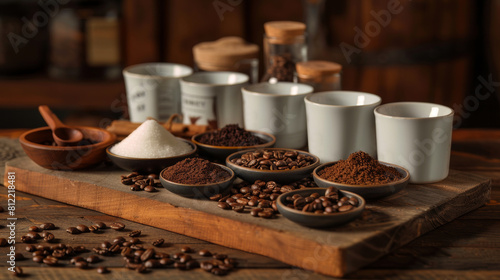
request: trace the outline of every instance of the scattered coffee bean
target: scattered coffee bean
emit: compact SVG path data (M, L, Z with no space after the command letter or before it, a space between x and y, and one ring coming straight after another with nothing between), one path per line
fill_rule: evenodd
M200 263L200 267L204 270L208 272L212 272L210 271L214 268L214 264L210 261L204 261Z
M218 276L222 276L227 275L227 270L224 270L217 267L213 268L212 267L211 273L214 275Z
M13 272L12 272L15 277L22 277L24 274L22 268L19 266L15 266Z
M30 237L25 235L26 236L22 236L21 239L21 241L24 243L34 243L35 241L34 239Z
M149 192L156 192L157 190L154 186L148 185L145 187L144 186L144 191Z
M214 257L212 258L223 261L225 259L229 257L225 254L216 254L212 256Z
M126 226L124 226L126 225L120 222L114 222L116 223L112 223L110 226L110 228L118 231L125 229Z
M152 243L153 246L158 247L159 247L164 244L164 239L158 239Z
M201 250L199 252L200 257L201 256L208 257L212 256L212 253L209 251L205 249Z
M213 201L218 201L222 198L222 194L217 194L215 195L210 197L209 199Z
M70 259L70 263L73 264L75 264L77 262L86 260L82 257L78 256L76 257L74 257Z
M228 203L224 202L218 202L218 207L222 209L227 210L231 209L231 207Z
M100 258L99 257L95 255L92 255L86 258L86 260L87 262L92 264L95 263L99 262L100 260Z
M196 260L190 260L186 262L186 268L189 270L193 269L198 268L200 267L200 263Z
M75 266L81 269L85 269L88 268L88 263L86 261L82 260L83 261L77 261L75 264Z
M185 246L181 248L181 251L184 253L192 253L193 251L189 246Z
M133 244L137 244L141 242L139 238L132 238L128 241Z
M100 274L105 274L110 272L108 268L103 266L101 266L97 268L97 272Z
M183 255L179 258L179 260L181 263L185 263L193 259L192 258L190 255L186 254L185 254Z
M54 250L52 254L52 256L57 258L59 259L65 257L66 253L65 254L65 250L61 249L56 249L58 250Z
M107 227L105 223L101 222L98 222L93 225L100 229L106 229L106 227Z
M240 213L244 211L245 207L244 205L237 203L233 206L232 205L232 210L236 211L234 212L238 212Z
M32 262L41 263L42 263L44 258L42 255L35 255L37 256L33 256L32 260L34 261Z
M75 253L79 254L80 253L86 252L87 251L85 247L83 246L76 246L74 247L73 248Z
M150 259L154 257L155 253L155 250L152 248L150 248L146 250L140 257L143 262Z
M129 233L130 238L131 237L139 237L141 234L141 230L135 230Z
M66 229L66 233L67 232L71 234L79 234L82 232L80 231L75 227L70 227Z
M39 227L40 229L45 230L55 230L56 228L54 224L52 223L43 223L45 224L41 224Z
M8 243L6 239L4 238L0 238L0 247L3 247L7 245Z
M43 230L37 226L30 226L28 230L34 232L40 232Z
M165 253L156 252L154 258L157 259L168 258L170 257L169 254Z
M140 265L140 266L136 268L136 271L139 273L147 273L148 271L147 267L143 265Z
M179 262L175 262L174 265L174 267L180 270L186 270L187 268L186 264L184 263Z
M89 231L93 233L99 233L100 231L100 230L97 226L93 225L92 225L88 227Z
M120 244L120 245L127 240L124 237L120 236L113 239L113 244Z
M174 263L174 260L173 260L169 258L163 258L159 260L160 264L164 266L166 266Z
M22 253L16 253L15 252L14 257L17 261L21 261L26 259Z
M145 260L144 265L148 268L156 268L160 267L160 264L158 260L154 259L150 259L146 261Z
M90 232L89 227L85 226L87 225L80 224L82 225L79 225L76 227L79 231L83 233Z
M53 234L49 232L47 232L44 236L44 241L49 242L49 243L54 241L55 239L55 238L54 234Z
M27 247L25 248L27 252L32 252L36 251L36 247L33 245L27 245L29 246L25 246Z
M48 256L43 259L43 263L44 263L50 266L54 266L58 264L58 259L52 256Z
M102 248L107 248L111 247L111 243L107 241L103 241L100 246Z
M109 249L108 248L109 252L116 254L114 253L119 253L121 251L121 247L119 243L117 243L113 244Z

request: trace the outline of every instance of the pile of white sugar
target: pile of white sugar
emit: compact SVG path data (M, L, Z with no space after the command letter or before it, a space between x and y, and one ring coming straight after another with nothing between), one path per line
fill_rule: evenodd
M112 147L110 151L115 154L121 156L137 158L157 158L170 157L188 153L188 152L192 151L192 147L188 144L178 139L162 126L154 120L147 120L142 124L128 136L119 143Z

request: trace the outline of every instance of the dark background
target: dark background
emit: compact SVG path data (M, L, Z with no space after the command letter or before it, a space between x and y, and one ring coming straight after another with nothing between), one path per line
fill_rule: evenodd
M398 101L422 101L439 103L455 108L458 118L456 127L500 127L500 110L497 85L488 93L484 85L480 92L488 97L482 101L475 92L482 80L500 81L499 69L500 65L500 0L415 0L411 1L339 0L214 0L118 0L113 2L119 13L121 33L120 45L122 56L121 67L144 62L162 61L180 63L193 66L192 47L199 42L212 41L224 36L235 35L262 46L263 23L274 20L293 20L308 23L309 58L335 61L343 65L343 89L364 91L380 95L384 103ZM110 120L126 116L123 80L99 78L59 79L47 76L50 31L48 26L30 42L32 56L35 52L41 54L29 61L36 61L37 67L17 73L1 70L7 63L0 61L0 128L37 127L44 124L36 109L39 104L47 104L68 123L103 126ZM6 16L25 12L28 19L37 11L36 1L22 0L25 9L14 10L7 0L0 2L0 52L10 45L6 36L2 31L2 21ZM396 5L399 11L382 27L373 14L386 14L389 5ZM355 43L356 28L366 33L378 23L379 29L372 29L367 44L361 47ZM340 49L341 44L357 47L359 53L353 54L348 61ZM97 7L106 1L73 1L72 3L90 2ZM14 64L19 57L14 56L9 63Z

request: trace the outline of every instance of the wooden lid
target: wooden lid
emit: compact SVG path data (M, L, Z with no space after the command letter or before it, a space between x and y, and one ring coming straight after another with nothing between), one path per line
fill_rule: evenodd
M293 43L295 38L298 36L303 36L305 32L306 26L303 22L286 21L274 21L270 22L264 23L264 27L266 35L269 39L271 43L280 44L288 44Z
M241 37L224 37L212 42L205 42L197 44L193 48L193 52L194 58L199 67L204 70L213 71L234 70L235 65L241 60L248 59L257 58L259 49L257 45L245 42Z
M338 73L342 70L342 65L334 62L325 61L321 61L317 60L319 61L314 61L298 62L296 65L297 74L300 76L320 76Z

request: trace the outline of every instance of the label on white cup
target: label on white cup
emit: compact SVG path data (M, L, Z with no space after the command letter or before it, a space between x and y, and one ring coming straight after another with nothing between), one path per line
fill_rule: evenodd
M217 128L216 110L215 101L215 96L206 96L192 95L183 93L181 98L182 100L182 105L183 123L185 124L208 125L212 128Z

